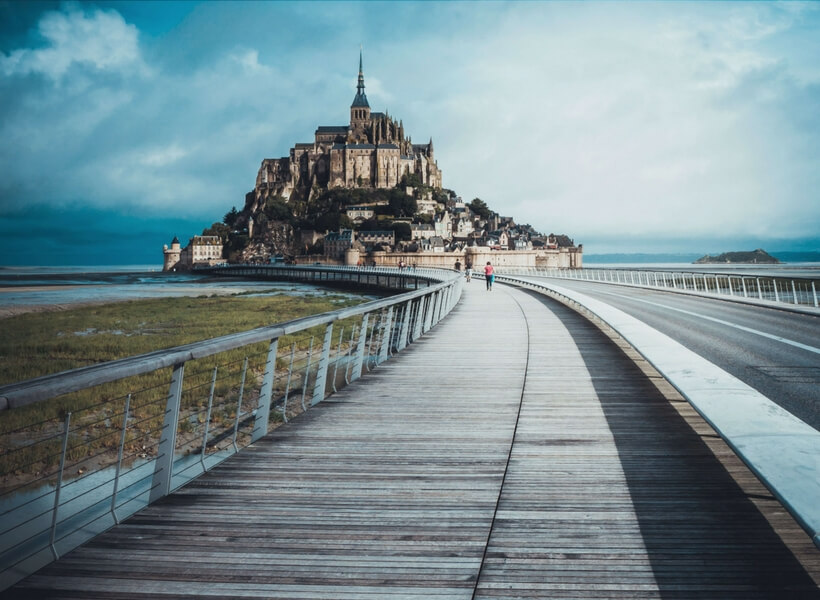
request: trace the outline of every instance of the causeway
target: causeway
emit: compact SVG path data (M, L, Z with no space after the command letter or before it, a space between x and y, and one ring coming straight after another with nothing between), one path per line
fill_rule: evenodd
M556 301L500 284L488 293L482 281L472 281L452 314L401 354L194 481L4 592L7 598L161 599L173 598L368 599L658 598L771 599L820 598L820 554L799 526L684 400L625 344Z

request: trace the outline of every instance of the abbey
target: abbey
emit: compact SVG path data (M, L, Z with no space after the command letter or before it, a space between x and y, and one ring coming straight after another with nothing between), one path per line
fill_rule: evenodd
M317 127L313 143L297 143L290 151L289 156L277 159L264 159L258 172L255 188L247 200L259 207L270 196L281 196L287 199L309 200L311 194L335 187L354 188L390 188L396 186L404 174L417 174L422 183L434 188L442 188L442 175L435 161L432 138L427 144L413 144L410 137L406 137L403 123L382 112L372 112L366 96L361 53L360 58L357 91L350 108L350 123L345 125Z

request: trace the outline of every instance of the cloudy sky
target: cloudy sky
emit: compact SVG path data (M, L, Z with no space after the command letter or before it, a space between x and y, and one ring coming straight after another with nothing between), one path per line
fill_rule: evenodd
M433 138L445 185L467 199L481 197L495 210L544 231L569 234L590 254L614 252L712 252L762 247L768 250L820 250L820 3L406 2L206 3L134 2L65 3L0 1L0 264L161 264L161 246L177 234L183 241L243 202L263 158L285 156L294 142L311 142L316 125L347 124L356 83L359 47L363 44L366 90L371 107L399 117L416 143Z

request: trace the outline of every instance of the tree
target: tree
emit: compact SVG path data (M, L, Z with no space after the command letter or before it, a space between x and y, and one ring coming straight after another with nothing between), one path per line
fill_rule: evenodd
M476 198L468 205L472 211L478 215L483 219L488 219L490 215L490 211L488 205L484 201L479 198Z
M284 198L280 196L274 196L267 199L264 210L264 214L271 220L276 221L290 221L293 217L291 210Z
M247 246L249 239L247 235L243 234L231 234L228 239L226 244L223 248L223 256L226 256L230 262L239 262L241 259L242 250Z
M228 236L230 232L230 227L229 227L223 223L215 222L208 228L203 229L202 234L204 236L219 236L223 241L227 240Z
M338 231L340 228L349 229L353 226L350 220L345 214L337 212L330 212L318 216L313 222L313 228L318 231Z
M359 227L359 231L371 231L380 230L383 228L381 223L377 219L371 218L360 223Z
M402 222L397 222L392 224L390 228L395 232L396 237L396 241L409 241L412 237L412 232L411 227L409 224Z
M233 206L231 210L223 216L223 221L229 228L233 229L235 226L238 219L240 215L235 206Z
M417 187L422 185L422 181L418 174L414 173L405 173L402 177L400 183L400 187L406 187L408 186L413 187Z
M418 211L417 202L415 198L406 194L400 190L395 189L390 192L389 204L393 215L397 217L411 217Z

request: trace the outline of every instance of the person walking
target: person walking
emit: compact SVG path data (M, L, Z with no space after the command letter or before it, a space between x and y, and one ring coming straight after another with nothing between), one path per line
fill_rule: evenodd
M494 269L489 260L484 268L484 271L487 291L491 291L494 279Z

